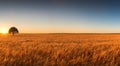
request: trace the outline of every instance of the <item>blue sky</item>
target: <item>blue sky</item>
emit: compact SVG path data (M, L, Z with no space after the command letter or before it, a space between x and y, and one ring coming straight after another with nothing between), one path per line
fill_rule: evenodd
M10 4L2 4L0 7L0 28L4 28L8 29L12 26L16 26L20 31L22 33L118 33L120 32L119 27L120 29L120 11L119 6L109 5L98 4L100 5L93 4L95 5L89 4L85 4L79 5L79 2L78 4L66 3L52 3L48 4L49 2L45 3L41 3L35 4L37 3L31 4L33 3L27 4L18 4L14 3Z

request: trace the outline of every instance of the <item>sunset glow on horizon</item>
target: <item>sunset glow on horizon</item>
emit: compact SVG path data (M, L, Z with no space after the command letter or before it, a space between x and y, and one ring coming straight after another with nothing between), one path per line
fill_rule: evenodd
M100 3L98 2L92 3L86 2L82 3L78 2L70 2L68 1L60 3L52 2L54 3L49 3L49 1L47 1L42 3L38 2L31 3L27 2L24 4L15 2L14 4L12 3L7 3L1 4L0 9L1 7L0 14L1 14L0 19L0 28L5 27L5 30L1 30L2 33L6 33L7 32L6 29L8 29L12 26L14 26L18 28L21 33L120 33L120 29L119 31L120 25L120 12L119 14L120 10L118 6L117 8L118 5L114 4L112 6L111 2L110 4L100 4L96 5L95 3Z
M8 29L4 28L2 28L1 30L0 28L0 33L5 34L9 33L8 32Z

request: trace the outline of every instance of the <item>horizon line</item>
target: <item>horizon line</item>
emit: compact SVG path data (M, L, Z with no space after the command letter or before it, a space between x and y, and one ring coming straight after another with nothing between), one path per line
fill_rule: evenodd
M19 32L19 34L120 34L120 32ZM2 34L1 31L0 34ZM8 34L10 33L5 33Z

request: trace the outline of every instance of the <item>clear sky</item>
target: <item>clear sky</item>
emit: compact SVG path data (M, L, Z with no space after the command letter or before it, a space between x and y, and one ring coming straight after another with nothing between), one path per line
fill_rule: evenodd
M106 1L106 2L101 1L101 2L96 1L95 3L94 1L88 2L90 1L82 2L82 3L79 1L74 2L74 0L72 1L67 1L61 0L63 1L58 0L58 1L53 0L49 1L46 0L45 2L41 1L21 2L5 2L1 4L0 5L0 29L8 29L13 26L17 27L20 31L22 33L120 33L120 9L118 4L116 3L118 2L110 2Z

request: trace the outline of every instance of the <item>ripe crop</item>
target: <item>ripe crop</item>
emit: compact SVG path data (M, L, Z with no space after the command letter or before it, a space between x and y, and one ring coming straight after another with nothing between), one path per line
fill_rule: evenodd
M13 36L5 35L7 36L1 35L0 36L0 66L119 66L120 64L120 34L21 34Z

